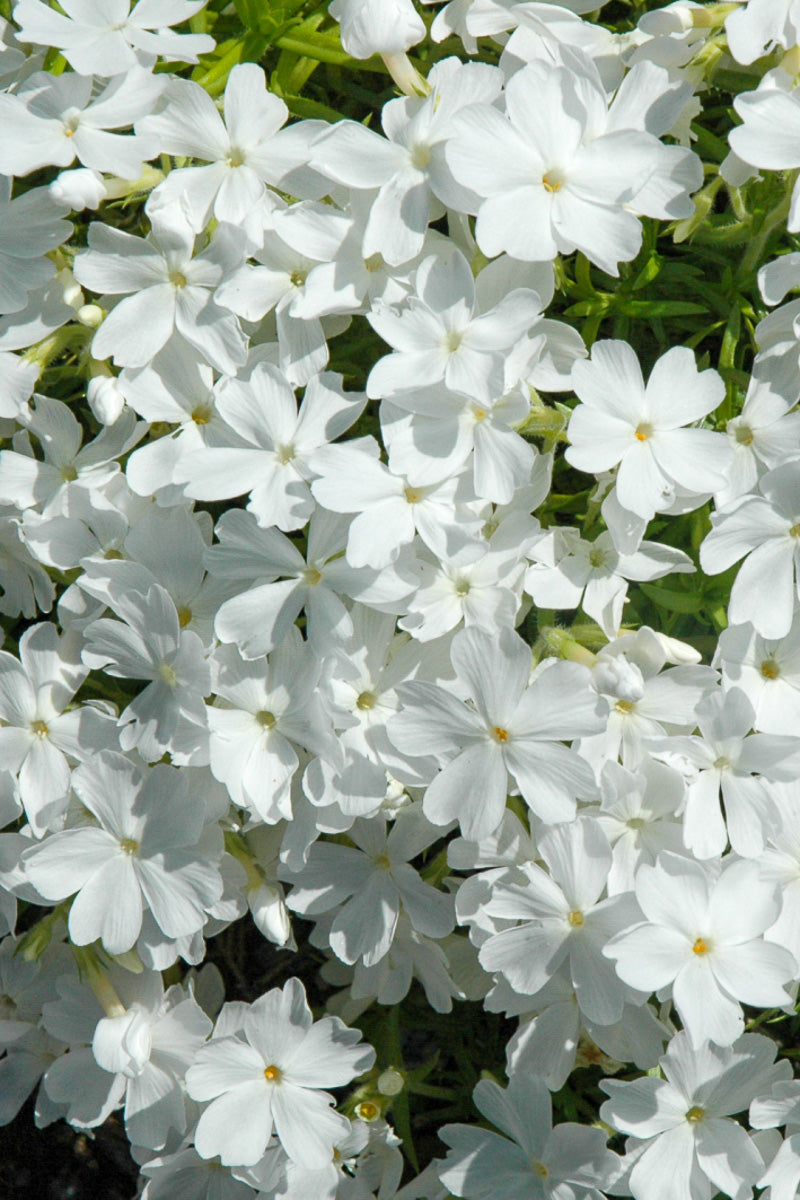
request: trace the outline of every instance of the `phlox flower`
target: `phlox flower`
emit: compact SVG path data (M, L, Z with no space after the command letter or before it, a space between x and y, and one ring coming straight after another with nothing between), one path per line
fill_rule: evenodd
M538 854L548 869L526 862L507 880L497 880L485 909L489 916L523 921L512 928L504 928L486 940L478 953L483 968L502 973L515 991L534 996L564 963L575 990L578 1007L588 1020L605 1026L621 1020L624 1002L641 998L624 987L603 958L603 948L611 937L637 919L638 912L629 892L602 899L613 860L610 845L598 821L585 817L547 829L538 840Z
M711 516L712 528L699 548L701 565L706 574L718 574L744 558L732 587L727 616L732 623L749 622L764 639L780 640L789 633L800 598L800 459L789 462L766 473L759 482L760 495L748 494L732 502Z
M275 185L304 159L294 130L279 133L288 118L288 108L280 98L267 90L264 72L256 63L237 63L229 73L224 95L224 116L204 88L188 79L172 78L156 111L137 120L136 129L161 150L173 155L207 161L208 165L182 167L172 170L156 191L158 205L185 199L194 231L201 232L212 218L245 228L256 243L261 232L262 203L271 208L276 199L264 184Z
M742 689L731 688L723 693L711 693L696 708L700 736L673 736L667 739L651 739L647 745L656 754L664 754L673 762L685 761L690 767L683 821L685 846L699 859L708 859L724 853L728 840L735 854L748 858L760 856L766 838L775 830L778 817L773 785L775 781L796 779L800 765L800 738L768 734L749 734L754 722L754 709Z
M222 880L215 864L203 858L197 844L202 833L205 810L195 803L186 776L167 766L158 765L145 776L127 759L113 751L102 751L74 771L72 785L78 797L98 823L62 830L26 852L25 869L30 882L46 900L59 901L74 896L69 912L69 935L75 945L87 945L99 938L110 955L123 953L133 947L141 931L145 905L167 937L182 937L203 928L207 911L222 894Z
M596 474L617 467L615 486L619 505L646 521L672 505L678 493L700 496L722 487L733 455L726 439L710 430L683 427L709 414L724 399L724 383L714 370L698 372L692 350L676 346L657 360L646 386L634 351L625 341L609 340L594 343L590 360L575 362L571 376L581 404L573 411L568 430L570 444L565 456L577 469Z
M116 740L113 720L87 704L65 711L89 672L77 658L77 645L70 646L68 637L59 638L55 624L39 624L29 627L19 641L19 660L4 651L0 653L0 768L17 774L20 800L36 836L56 826L66 807L71 773L70 760L84 761L102 748L115 746Z
M532 1200L553 1200L580 1196L582 1200L600 1200L619 1174L619 1158L606 1148L606 1134L601 1129L565 1122L552 1128L551 1098L546 1083L537 1076L520 1071L512 1074L505 1090L492 1080L482 1079L473 1090L473 1101L481 1114L502 1133L473 1126L445 1124L439 1135L449 1148L445 1161L438 1168L440 1178L453 1195L471 1200L515 1200L523 1196Z
M130 126L153 107L163 87L163 82L149 71L138 67L111 80L96 98L92 101L92 78L71 72L58 76L42 72L29 77L20 93L0 95L0 171L6 175L23 176L49 164L67 168L77 159L86 167L120 176L125 179L139 179L143 161L155 156L158 147L154 139L108 132Z
M767 639L758 634L750 623L732 624L720 633L715 660L721 668L724 688L737 686L745 692L755 710L753 726L756 730L777 734L794 735L800 726L800 616L796 615L786 636L780 639Z
M97 220L91 223L88 236L89 248L75 257L75 276L83 286L118 299L92 340L92 355L99 360L112 356L117 366L144 367L174 337L185 339L216 369L233 375L246 359L245 340L234 315L221 309L211 293L240 262L244 249L242 233L230 225L220 225L208 245L195 256L195 234L181 205L175 204L151 211L151 235L145 240Z
M14 10L15 20L20 27L16 34L20 42L59 48L76 73L85 75L98 74L106 77L126 73L140 64L151 65L159 55L169 60L196 63L199 55L212 52L215 42L206 34L176 34L168 26L184 22L203 8L205 0L140 0L131 8L131 0L105 0L100 4L86 4L78 0L67 0L60 13L39 0L18 0Z
M314 1023L301 981L292 977L282 989L274 988L250 1005L243 1017L241 1035L217 1038L201 1049L186 1075L187 1091L196 1101L211 1101L200 1117L194 1137L196 1151L205 1159L219 1155L224 1165L253 1166L263 1156L273 1129L289 1157L303 1167L319 1170L329 1165L335 1144L350 1130L348 1121L330 1108L334 1098L319 1088L343 1086L374 1063L373 1048L359 1043L360 1031L348 1028L336 1017L327 1016Z
M633 554L618 554L609 531L604 531L592 542L582 540L578 529L558 528L537 541L530 552L532 563L525 575L525 589L538 606L544 608L581 608L612 638L616 637L621 624L628 580L647 581L678 572L693 572L695 568L688 555L676 548L644 540Z
M362 393L343 393L341 376L327 372L309 380L299 411L295 395L284 374L269 362L256 362L247 378L231 379L216 390L215 412L232 432L239 445L229 447L194 447L179 459L173 471L174 482L184 484L185 495L206 500L226 499L249 492L248 508L265 529L275 526L286 532L299 529L306 524L316 507L308 484L313 475L313 454L345 433L361 414L367 401Z
M392 397L395 392L417 388L443 381L449 389L467 392L483 403L504 390L503 356L540 317L542 304L538 295L530 289L515 288L495 306L482 313L477 309L474 278L465 257L455 250L446 260L437 255L423 260L415 275L415 292L399 312L386 307L374 307L368 318L373 327L393 348L394 353L377 361L367 380L367 394L371 397Z
M46 255L71 236L72 226L63 219L68 207L54 202L46 188L34 188L11 200L12 180L0 174L0 314L19 314L26 310L29 294L47 284L56 273L56 266ZM42 297L34 297L30 316L32 320L42 322ZM8 338L0 340L0 349L11 350L31 344L25 336L21 344L8 344ZM61 304L56 325L61 324L72 315ZM31 342L45 335L34 329Z
M424 882L410 862L440 836L438 828L426 820L418 808L401 810L390 829L382 816L356 821L348 832L354 847L318 842L311 848L307 864L298 874L283 872L283 881L294 885L286 905L306 918L337 909L328 934L329 943L337 958L351 965L361 959L366 967L374 966L388 953L402 910L417 933L442 939L453 927L453 899Z
M330 737L317 692L320 664L294 627L290 627L265 664L264 659L244 660L233 646L220 647L213 658L215 702L207 710L210 735L210 765L214 776L226 785L235 803L256 813L260 819L272 823L281 818L292 818L290 784L299 764L295 744L315 752L330 751Z
M9 449L0 452L0 501L12 503L19 509L37 508L43 515L52 516L69 512L71 500L77 491L84 491L84 499L101 492L120 469L116 459L139 441L144 431L132 413L123 414L115 425L104 427L96 439L82 446L83 428L70 408L60 401L37 395L32 409L22 414L22 423L38 439L44 460Z
M601 1106L600 1118L630 1136L627 1155L631 1166L626 1185L635 1200L704 1200L719 1191L737 1200L748 1200L764 1168L763 1158L745 1129L731 1117L747 1108L752 1098L786 1075L786 1062L774 1064L776 1045L770 1038L748 1033L724 1049L706 1042L694 1045L686 1033L676 1033L659 1065L663 1078L651 1077L625 1082L604 1079L599 1086L612 1097Z
M169 747L174 759L182 757L184 762L203 744L206 716L203 698L210 692L210 674L202 642L195 632L181 628L178 612L168 591L154 583L145 591L125 588L125 580L118 589L111 587L107 602L121 619L101 618L87 626L83 660L92 669L101 668L114 677L148 680L148 685L129 704L120 717L120 743L126 751L137 746L147 761L156 761Z
M432 641L463 625L467 628L476 627L489 632L499 627L512 629L520 604L524 563L520 562L521 549L518 545L496 549L490 544L482 547L483 553L476 557L471 554L460 552L453 557L435 556L423 547L418 555L416 591L404 602L406 613L397 624L421 643Z
M122 1011L112 1016L106 1015L86 984L67 978L60 981L61 996L45 1005L44 1026L73 1047L48 1070L42 1086L49 1099L65 1108L70 1120L93 1127L104 1120L109 1109L124 1105L125 1132L135 1145L161 1150L172 1137L185 1133L187 1122L183 1078L196 1053L211 1032L211 1021L196 1001L178 985L165 990L159 973L146 971L136 975L112 968L109 982L121 1002ZM94 1115L88 1111L92 1102L104 1099Z
M613 859L607 882L608 894L633 890L636 870L642 862L653 863L659 853L666 850L681 854L684 848L682 823L677 815L684 801L686 785L679 771L644 754L631 770L614 761L608 761L603 765L600 776L601 804L593 813L611 844Z
M477 210L476 239L483 252L493 257L503 251L525 261L547 261L577 249L609 273L617 275L619 262L634 258L642 238L636 211L659 217L692 215L689 193L702 183L699 159L689 150L660 144L657 137L671 126L666 111L680 113L675 94L654 120L654 100L671 89L667 71L645 62L628 73L611 106L592 61L573 52L569 67L542 61L525 64L505 85L505 114L485 104L468 105L454 119L454 134L445 147L445 158L456 180L484 198ZM536 123L529 121L532 110L540 115Z
M479 101L491 105L500 93L502 77L495 67L480 63L461 63L453 56L433 65L426 81L428 95L397 98L384 105L381 116L385 138L355 122L345 121L328 127L312 146L311 165L329 178L369 198L370 210L364 230L361 248L364 259L380 258L396 267L421 253L430 221L442 215L445 206L464 211L477 197L455 181L444 159L444 148L459 111ZM382 6L386 14L396 0Z
M765 941L763 935L779 915L776 884L765 879L756 864L748 860L728 861L720 874L714 867L664 851L653 866L642 864L636 872L635 895L645 919L614 935L602 952L615 962L618 975L631 986L650 993L671 986L672 1000L694 1047L708 1041L730 1047L743 1030L741 1003L764 1007L785 1005L792 998L784 986L796 976L797 966L792 955L782 947Z
M430 821L442 825L458 819L463 835L475 841L496 831L503 817L510 775L535 814L548 823L573 818L577 794L587 799L596 793L592 770L575 752L560 744L560 740L596 730L601 722L588 683L587 669L575 663L555 662L531 679L530 649L516 633L500 629L492 636L480 629L466 629L453 638L451 656L460 687L469 698L469 706L439 685L418 680L403 684L397 689L405 708L387 724L388 736L402 752L410 756L435 755L444 767L426 789L423 808Z

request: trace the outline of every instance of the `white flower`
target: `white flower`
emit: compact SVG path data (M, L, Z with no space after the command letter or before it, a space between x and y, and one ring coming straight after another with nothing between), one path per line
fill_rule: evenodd
M334 1098L319 1088L343 1086L374 1063L374 1050L360 1042L360 1031L349 1029L336 1017L326 1017L314 1024L301 981L292 977L282 989L275 988L250 1005L242 1019L242 1036L214 1039L200 1051L186 1075L188 1092L195 1100L211 1102L201 1115L195 1133L195 1147L203 1158L219 1155L224 1165L255 1165L265 1152L273 1128L289 1157L303 1167L318 1169L328 1166L335 1145L349 1129L348 1121L330 1108Z
M529 996L539 991L566 961L580 1011L591 1021L604 1026L620 1021L625 1001L641 999L623 986L603 958L603 948L614 933L624 929L639 916L629 892L602 900L613 859L608 841L598 821L585 817L572 822L559 824L545 831L538 840L538 854L549 870L532 863L523 864L508 880L497 880L485 909L489 916L523 921L488 937L478 955L485 970L502 972L514 990Z
M727 1049L706 1043L694 1045L685 1033L677 1033L659 1063L664 1078L642 1078L629 1082L602 1080L600 1087L612 1097L600 1108L601 1119L633 1137L628 1145L632 1166L628 1186L635 1200L704 1200L716 1190L737 1200L748 1200L765 1164L745 1129L730 1117L746 1108L754 1096L785 1076L787 1063L773 1064L777 1045L770 1039L757 1034L746 1034Z
M66 638L60 640L55 624L39 624L26 629L19 641L19 661L6 652L0 652L0 768L18 774L19 796L34 831L39 837L47 829L56 827L67 805L70 776L69 759L83 761L103 748L116 745L113 721L91 706L84 705L65 711L88 674L88 669L76 661L74 645L71 649Z
M587 764L558 741L595 731L600 724L585 668L575 663L554 663L531 680L530 648L513 631L501 631L493 637L477 628L461 631L453 640L451 656L461 688L471 700L469 706L438 685L416 680L397 688L405 709L388 723L388 736L403 753L413 756L435 755L445 766L425 791L424 808L428 818L441 826L457 819L465 837L475 841L496 831L503 816L510 774L533 812L547 823L573 818L576 794L588 799L596 792L593 776Z
M59 12L38 0L18 0L13 14L19 27L17 38L22 42L59 48L77 73L87 75L94 73L108 77L126 73L141 63L151 65L158 55L170 60L196 63L200 54L210 53L214 48L214 40L205 34L176 34L168 27L187 20L204 7L205 0L139 0L131 10L131 0L112 0L100 5L82 3L78 0L66 0Z
M600 1200L619 1174L619 1159L606 1148L606 1135L602 1130L565 1122L552 1129L551 1096L542 1078L522 1071L512 1073L506 1090L491 1080L481 1080L474 1089L473 1100L482 1115L505 1134L466 1125L445 1125L439 1135L450 1149L444 1163L438 1166L440 1179L454 1195L471 1200L494 1200L499 1197L525 1197L534 1200L559 1200L563 1197L581 1196L581 1200Z
M131 762L118 753L103 751L74 771L72 785L81 802L98 824L63 830L26 852L25 867L29 879L45 899L59 901L74 896L69 912L69 936L76 945L86 945L99 938L110 954L124 953L135 944L141 930L145 904L163 933L172 938L191 934L204 927L207 909L222 895L222 881L217 867L203 857L198 845L205 814L189 792L188 779L173 768L157 765L145 778Z
M636 211L655 216L691 216L689 193L701 184L700 162L692 152L662 145L647 124L660 135L670 127L653 121L649 106L671 86L666 71L647 62L632 70L611 107L594 69L574 56L567 67L541 61L527 64L510 79L505 88L506 115L481 103L463 109L453 121L457 131L446 146L445 156L456 180L485 198L477 211L476 238L483 252L492 257L503 251L526 261L545 261L578 248L610 274L618 274L618 263L635 257L642 237ZM529 121L532 110L539 114L536 123Z
M224 119L203 86L186 79L171 79L156 112L138 119L136 128L163 151L173 155L203 160L208 166L178 167L160 184L150 206L185 199L194 231L202 232L211 217L246 228L255 241L259 241L262 201L272 204L276 199L264 186L277 184L300 160L300 154L292 152L292 131L282 137L279 132L289 116L285 103L267 90L264 71L254 63L237 63L230 72L224 94Z
M701 566L707 574L717 574L744 558L731 590L728 617L732 623L750 622L758 633L770 640L780 640L789 633L800 596L800 460L794 460L766 473L759 482L760 495L749 494L734 501L712 516L712 528L700 547Z
M641 865L636 874L635 895L646 919L611 938L602 953L615 961L618 974L627 983L648 993L671 985L672 999L693 1046L699 1047L705 1040L729 1047L744 1030L740 1002L761 1007L785 1005L791 998L785 987L798 971L791 953L764 940L763 935L779 914L776 885L765 880L754 862L728 860L721 874L712 867L666 852L660 855L655 866Z
M646 386L634 351L625 341L596 341L589 360L575 362L572 374L575 390L582 403L573 411L568 432L570 444L565 457L578 469L597 474L617 466L616 495L621 506L645 520L671 506L677 494L700 497L722 486L733 455L725 438L709 430L682 428L713 411L724 398L724 384L715 370L698 372L692 350L675 346L657 361Z
M176 336L186 339L215 368L233 375L246 359L245 340L234 315L221 311L211 292L241 262L243 234L228 224L219 227L208 246L195 256L195 235L184 212L178 204L152 211L150 239L146 240L95 220L89 228L89 249L80 253L75 260L76 279L91 290L121 298L99 327L92 343L92 354L101 360L112 355L116 364L134 367L147 366L157 352Z
M18 314L27 308L28 294L48 283L56 273L55 264L45 255L67 240L72 230L71 224L61 219L66 215L66 205L55 203L46 188L34 188L11 200L12 180L0 174L0 314ZM41 321L43 316L41 298L37 298L30 316ZM15 349L31 344L27 341L9 345L6 340L1 349ZM34 331L32 342L45 335ZM57 325L72 315L71 311L62 316Z
M143 159L153 158L158 150L155 140L135 135L126 136L108 131L128 127L152 108L163 87L163 82L149 71L137 67L110 81L96 98L92 99L93 78L69 72L59 76L43 73L31 76L20 93L0 95L0 171L8 175L23 176L49 164L67 168L77 159L86 167L120 176L125 179L139 179Z

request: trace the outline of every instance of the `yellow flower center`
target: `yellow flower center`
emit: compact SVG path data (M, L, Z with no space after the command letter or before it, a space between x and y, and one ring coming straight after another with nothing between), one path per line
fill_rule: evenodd
M509 732L504 728L496 726L491 731L494 739L499 743L503 744L507 742L509 738Z
M583 912L580 910L573 910L568 913L567 919L570 925L574 928L578 928L584 926L585 918Z
M268 730L272 729L276 723L276 718L272 712L266 710L262 710L256 713L256 722L265 729Z
M376 1104L370 1101L362 1101L356 1108L356 1115L361 1119L368 1122L376 1119L380 1114L380 1109Z
M622 714L630 714L634 708L634 704L632 701L622 700L618 700L615 705L615 711Z
M312 566L307 568L301 576L302 582L309 586L316 586L322 581L322 574L317 568Z
M37 737L41 739L49 736L49 727L43 720L37 719L31 723L30 729Z
M186 628L190 623L192 619L192 610L186 606L179 606L177 610L179 623L180 628Z
M635 437L638 441L643 442L649 439L653 433L653 428L651 424L646 422L642 422L637 427L635 431Z
M265 1068L264 1072L264 1076L267 1081L271 1083L276 1083L280 1082L282 1075L281 1070L276 1065L272 1064Z
M773 680L779 677L780 673L780 669L778 663L773 659L768 659L763 662L762 663L760 668L762 676L767 679Z
M693 953L697 955L706 955L709 951L709 944L704 938L698 937L695 941L692 948Z
M184 274L176 269L169 272L169 282L173 284L174 287L178 288L182 288L186 286L187 280Z
M131 856L135 855L139 847L139 842L132 838L122 838L119 844L121 849L126 855Z
M542 185L547 192L553 194L560 190L564 181L557 171L549 170L542 178Z
M377 697L373 692L365 691L360 693L356 700L356 707L363 711L372 709L376 703Z
M706 1114L705 1109L696 1105L691 1107L686 1113L686 1120L691 1123L694 1124L701 1122L704 1118Z
M198 405L192 412L191 417L194 423L200 426L208 424L212 415L212 410L210 404L204 403Z

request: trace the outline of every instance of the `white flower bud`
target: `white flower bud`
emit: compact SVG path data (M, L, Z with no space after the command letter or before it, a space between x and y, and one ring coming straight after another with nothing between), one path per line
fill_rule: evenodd
M72 211L79 212L85 209L96 209L107 196L106 186L100 173L88 168L80 168L61 172L49 186L49 191L54 201L68 206Z
M125 403L124 398L119 390L117 378L100 375L88 381L87 390L87 400L91 410L98 421L103 425L113 425L121 414Z

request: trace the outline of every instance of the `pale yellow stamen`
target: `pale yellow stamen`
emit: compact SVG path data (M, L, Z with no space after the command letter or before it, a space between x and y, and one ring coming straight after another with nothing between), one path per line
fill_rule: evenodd
M139 847L139 842L132 838L122 838L119 844L121 849L126 855L131 856L135 855Z
M273 1064L271 1064L264 1069L264 1076L267 1081L271 1083L279 1083L282 1076L281 1070Z
M762 663L760 668L762 676L767 679L773 680L779 677L780 673L780 669L778 663L773 659L768 659L763 662Z
M703 1120L706 1114L704 1108L694 1105L686 1113L686 1120L693 1124L698 1123Z
M653 433L653 428L651 424L642 421L637 427L635 431L635 437L638 441L643 442L649 439Z
M585 919L583 912L579 910L573 910L569 912L567 917L569 924L575 928L578 928L584 925Z
M356 707L363 711L372 709L376 702L377 698L373 692L365 691L360 693L356 700Z
M506 743L509 738L509 732L504 728L497 726L492 729L492 735L495 740L500 743Z
M708 953L709 949L709 945L702 937L698 937L695 941L692 948L694 954L699 955L704 955Z
M49 736L49 726L42 720L39 719L32 722L30 727L32 732L40 739Z

